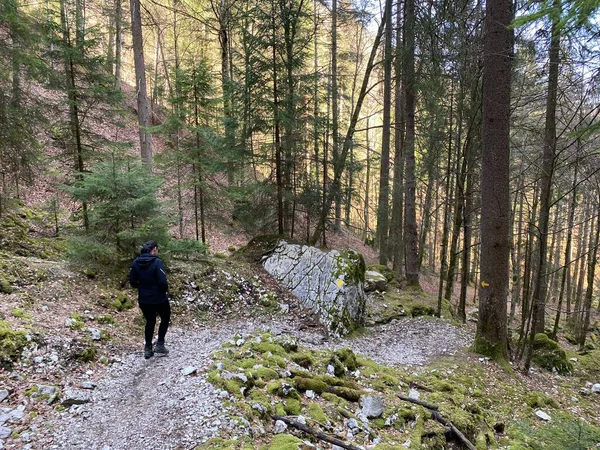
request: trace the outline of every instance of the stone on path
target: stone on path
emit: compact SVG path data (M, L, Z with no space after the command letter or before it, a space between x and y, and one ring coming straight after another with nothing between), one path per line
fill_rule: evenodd
M373 270L368 270L365 274L365 292L380 291L387 291L387 280L384 275L377 271Z
M551 417L548 414L541 410L539 410L535 413L537 417L545 421L549 422L551 421Z
M90 397L88 393L79 391L71 390L66 390L63 398L61 402L63 406L79 405L91 402L90 401Z
M600 393L600 383L599 383L592 385L591 392L594 393Z
M9 391L5 389L1 389L3 390L0 390L0 402L4 401L5 400L9 397Z
M380 417L383 413L383 397L375 397L369 396L367 397L361 397L361 401L362 411L365 416L370 419L376 418Z
M186 376L191 375L197 372L197 368L193 366L186 366L188 367L184 367L181 371L182 375Z
M277 420L274 427L274 434L280 434L284 432L287 428L287 427L286 423L280 420Z

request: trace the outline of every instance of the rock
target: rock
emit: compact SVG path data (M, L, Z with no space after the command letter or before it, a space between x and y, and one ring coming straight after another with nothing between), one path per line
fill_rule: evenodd
M377 271L373 270L368 270L365 274L365 286L364 288L365 292L380 291L387 291L387 280L384 275Z
M4 439L8 438L12 434L12 430L11 428L2 426L1 428L0 426L0 439Z
M592 385L591 392L594 393L600 393L600 383L599 383Z
M297 418L297 422L302 424L305 425L306 425L306 418L304 416L300 415Z
M77 323L77 320L73 318L69 317L65 320L65 326L70 328Z
M66 390L63 398L61 402L62 406L68 406L85 404L90 402L90 397L88 393L79 391L70 390Z
M24 411L19 409L15 409L8 414L9 417L8 420L9 423L20 423L25 416L25 415Z
M197 368L193 366L186 366L188 367L184 367L181 371L182 375L187 376L191 375L197 372Z
M410 388L409 393L409 398L410 398L414 400L418 400L420 396L420 394L416 389Z
M551 421L551 417L548 414L541 410L539 410L535 412L535 413L537 417L545 421L549 422Z
M306 397L310 399L312 399L316 396L315 395L314 391L310 390L307 390L305 393Z
M579 392L583 395L586 396L591 395L591 393L590 389L586 388L581 388Z
M0 402L4 401L5 400L9 397L9 391L5 389L1 389L0 392Z
M267 408L264 406L258 403L256 403L252 405L252 409L253 409L257 411L262 414L264 414L267 412Z
M579 401L579 399L577 397L573 396L572 395L571 400L574 403L578 403Z
M328 375L333 376L335 376L335 367L333 365L329 364L327 367L327 371Z
M275 424L273 432L275 433L273 434L280 434L286 431L287 427L286 423L280 420L277 420Z
M359 429L359 427L358 423L355 418L351 418L347 420L345 426L350 430L354 430Z
M392 415L385 419L385 426L391 426L395 424L398 419L398 415L396 414L392 414Z
M100 330L99 330L95 328L88 328L88 332L89 332L92 339L93 340L97 341L101 340L101 335Z
M82 388L85 389L91 390L96 388L97 385L96 384L92 382L86 381L87 382L83 382L81 385Z
M367 397L361 397L361 401L362 411L365 416L370 419L376 418L380 417L383 413L383 397L373 397L369 396Z
M244 339L238 339L236 342L236 346L240 347L241 346L245 343Z
M578 358L574 357L570 358L569 357L569 361L574 362L578 362Z
M289 313L290 307L290 305L289 304L281 303L279 304L280 308L280 311L285 314Z
M44 356L37 356L33 358L33 362L36 364L38 364L42 363L44 358L42 357Z
M365 263L361 255L352 251L341 253L334 250L326 253L314 247L302 246L281 241L263 261L263 267L277 280L291 290L303 305L319 315L319 319L332 335L337 336L347 334L349 330L363 325L365 321L366 298L364 292Z

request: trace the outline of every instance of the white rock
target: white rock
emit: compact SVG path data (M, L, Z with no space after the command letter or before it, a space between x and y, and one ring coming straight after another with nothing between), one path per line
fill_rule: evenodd
M305 393L306 397L310 399L312 399L316 396L315 395L314 391L310 390L307 390Z
M329 364L327 367L327 373L332 376L336 375L335 374L335 369L333 365Z
M409 393L409 398L410 398L414 400L418 400L420 396L420 394L416 389L410 388Z
M81 387L84 389L95 389L97 385L96 384L92 382L86 381L81 384Z
M245 343L244 339L238 339L236 342L236 346L240 347L241 346Z
M551 421L551 417L548 414L541 410L539 410L535 412L536 416L541 419L549 422Z
M88 328L88 332L89 332L92 339L93 340L97 341L101 340L101 334L99 330L95 328Z
M7 427L0 427L0 439L4 439L8 438L11 434L12 433L12 429Z
M306 418L304 416L300 415L297 418L297 422L302 424L305 425L306 425Z
M594 393L600 393L600 383L599 383L592 385L591 392Z
M289 304L281 303L279 305L282 313L286 314L288 313L290 309L290 305Z
M286 431L287 427L286 423L280 420L277 420L274 427L274 434L280 434Z
M583 395L586 396L590 395L591 393L591 391L587 388L581 388L579 392Z
M575 396L571 397L571 401L574 403L578 403L579 401L580 400L576 397Z
M0 390L0 403L9 397L9 391L5 389L1 389L3 390Z
M181 371L182 375L187 376L193 374L197 372L197 368L193 366L186 366L188 367L184 367Z
M575 357L573 357L569 359L571 362L578 362L578 359Z
M70 390L66 390L63 398L61 402L63 406L81 405L90 402L90 398L89 393L85 392Z
M369 396L367 397L361 397L360 402L362 407L362 411L365 416L370 419L380 417L383 413L383 397L375 397Z
M346 427L351 430L358 429L359 429L358 423L355 418L351 418L346 421Z

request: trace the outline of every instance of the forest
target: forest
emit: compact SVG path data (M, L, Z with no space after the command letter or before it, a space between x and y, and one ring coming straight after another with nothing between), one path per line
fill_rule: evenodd
M94 271L128 264L143 242L151 237L174 254L189 255L237 249L224 230L249 238L261 235L283 235L290 241L327 248L346 236L374 252L374 262L391 270L404 286L420 289L424 275L435 279L436 316L448 301L459 322L466 323L470 307L479 306L474 351L528 374L537 337L543 333L556 341L560 335L580 351L594 348L600 310L598 255L600 239L600 34L599 0L388 0L377 2L366 0L0 0L0 218L23 204L46 211L53 235L66 239L66 256L72 264Z

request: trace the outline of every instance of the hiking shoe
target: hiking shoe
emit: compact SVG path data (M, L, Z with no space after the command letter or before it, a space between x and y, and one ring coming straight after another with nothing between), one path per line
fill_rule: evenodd
M144 358L147 359L151 358L154 354L154 352L152 346L153 345L145 345L144 348Z
M155 345L154 352L161 356L166 356L169 354L169 350L165 347L164 343L158 343Z

